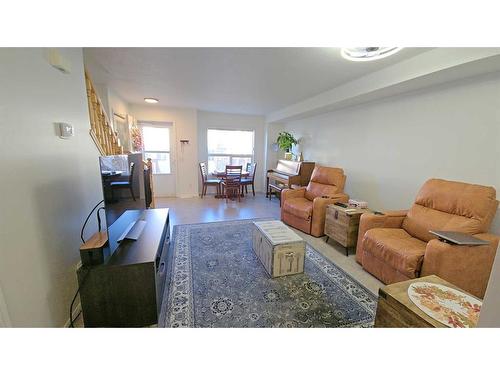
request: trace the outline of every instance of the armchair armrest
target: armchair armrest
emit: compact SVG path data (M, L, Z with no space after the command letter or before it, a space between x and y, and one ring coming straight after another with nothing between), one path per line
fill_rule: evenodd
M303 198L305 195L305 187L298 189L283 189L281 192L281 200L282 206L286 199L295 198Z
M362 262L363 251L362 246L364 236L367 231L374 228L401 228L404 220L407 214L408 210L402 210L398 211L388 211L381 215L377 215L370 213L366 213L361 216L359 226L358 237L356 251L356 261L361 264Z
M306 197L305 196L305 186L304 188L296 189L283 189L281 192L280 202L281 206L281 220L283 220L284 204L287 199L300 198Z
M447 243L434 239L428 242L425 253L420 276L432 275L436 275L446 280L480 298L484 297L494 259L500 238L492 234L486 233L482 233L474 236L491 243L489 245L473 246L465 246Z
M311 235L318 237L324 235L324 230L326 213L326 209L328 205L333 204L339 202L347 203L349 199L348 195L344 193L337 193L329 196L317 197L313 200L312 218L311 227Z

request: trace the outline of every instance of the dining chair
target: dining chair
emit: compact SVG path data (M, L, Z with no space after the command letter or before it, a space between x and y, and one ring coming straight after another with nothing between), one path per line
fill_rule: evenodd
M238 196L238 201L242 200L241 199L241 190L242 186L241 184L242 166L235 166L227 165L225 169L225 174L221 183L223 192L227 203L228 197L233 196L235 197Z
M203 186L202 187L201 197L203 198L204 195L206 195L208 185L209 186L216 186L218 196L220 193L220 186L221 180L219 179L209 179L208 176L208 171L207 164L204 162L200 162L199 165L202 182Z
M246 193L248 194L248 186L251 185L252 187L252 192L254 197L255 195L255 189L254 184L256 167L257 163L247 163L246 167L246 171L250 174L249 175L241 180L242 188L244 187Z
M133 178L135 166L135 162L131 162L129 168L129 173L128 180L126 181L115 181L110 183L111 190L112 194L112 200L114 200L114 192L115 190L124 189L129 189L129 190L134 201L136 201L136 200L133 188Z

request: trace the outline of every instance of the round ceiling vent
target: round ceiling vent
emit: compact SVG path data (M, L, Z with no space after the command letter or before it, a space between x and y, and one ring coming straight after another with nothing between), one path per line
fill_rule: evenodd
M351 47L347 48L341 48L341 55L346 59L353 61L371 61L381 59L392 55L396 53L402 49L402 47Z

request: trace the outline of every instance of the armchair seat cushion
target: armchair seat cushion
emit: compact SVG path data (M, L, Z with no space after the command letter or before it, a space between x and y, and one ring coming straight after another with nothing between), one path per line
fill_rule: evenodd
M310 220L311 216L312 216L313 202L305 198L292 198L284 201L282 210L297 217L306 220Z
M363 239L363 245L364 251L391 267L395 270L409 278L415 278L419 275L425 252L427 243L411 236L404 229L394 228L375 228L367 231Z

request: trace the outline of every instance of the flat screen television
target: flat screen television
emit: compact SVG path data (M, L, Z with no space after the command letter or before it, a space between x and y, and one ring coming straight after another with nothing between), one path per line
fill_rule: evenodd
M146 208L146 205L140 184L143 170L141 154L131 154L127 155L121 155L103 156L99 157L102 187L104 200L104 207L110 254L114 252L124 238L130 234L131 239L133 234L142 229L144 223L137 223L141 220L136 220L139 215L123 215L128 210L142 210Z

